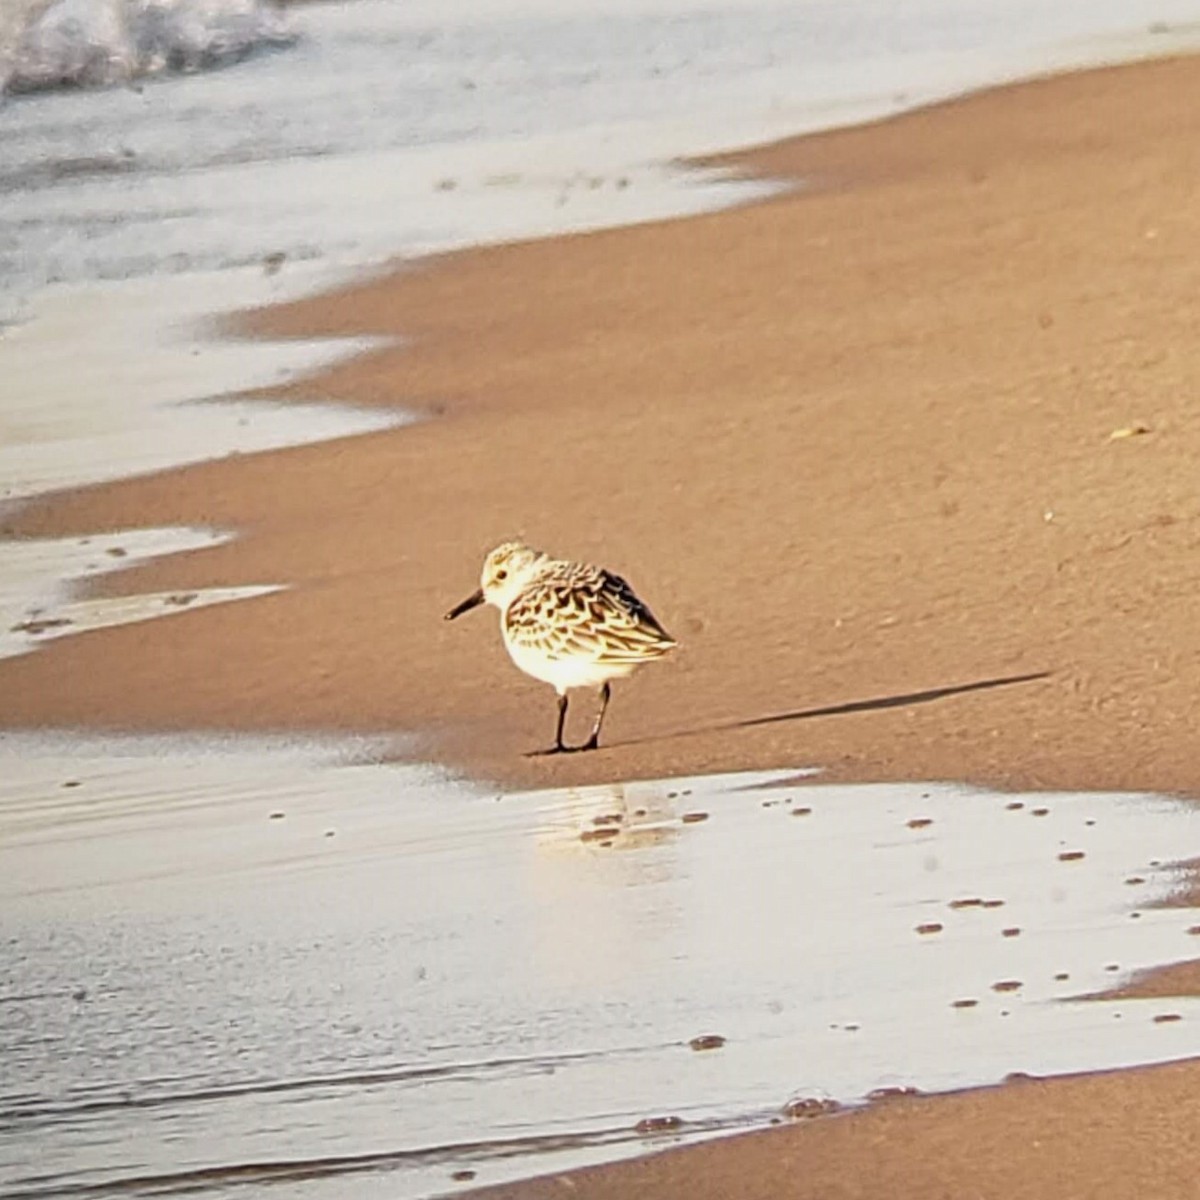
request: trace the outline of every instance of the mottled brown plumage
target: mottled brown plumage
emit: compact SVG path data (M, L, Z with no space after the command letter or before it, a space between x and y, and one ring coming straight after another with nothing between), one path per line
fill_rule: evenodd
M624 579L602 568L587 564L556 559L518 543L507 543L494 549L485 560L480 589L447 614L448 620L485 601L500 609L502 634L513 661L523 671L554 686L560 698L555 750L565 750L562 738L569 688L600 685L602 703L599 717L584 750L596 747L608 700L611 680L627 675L642 663L660 658L677 644Z
M505 640L536 649L551 659L584 658L602 665L631 665L662 656L676 644L624 579L602 568L580 563L552 562L512 600L502 617Z

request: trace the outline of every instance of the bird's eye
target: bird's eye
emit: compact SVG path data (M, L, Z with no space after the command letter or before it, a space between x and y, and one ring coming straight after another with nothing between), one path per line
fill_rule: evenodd
M496 580L502 582L507 578L507 571L503 569L496 571Z

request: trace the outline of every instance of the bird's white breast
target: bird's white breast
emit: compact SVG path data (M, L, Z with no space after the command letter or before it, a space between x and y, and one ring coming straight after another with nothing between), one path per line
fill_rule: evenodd
M573 688L598 686L609 680L626 676L631 672L636 664L612 663L601 663L589 657L577 656L552 657L536 647L511 640L505 631L505 644L514 663L519 669L530 676L553 686L560 693Z

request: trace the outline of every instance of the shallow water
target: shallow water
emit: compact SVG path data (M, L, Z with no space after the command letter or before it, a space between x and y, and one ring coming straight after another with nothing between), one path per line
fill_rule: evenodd
M61 488L108 481L185 464L371 432L405 423L412 418L399 408L360 409L330 403L315 389L310 403L279 404L227 397L243 391L283 384L344 357L376 347L382 340L365 337L279 340L213 339L210 324L236 306L285 299L290 290L261 271L194 274L185 288L170 288L153 279L132 280L118 285L52 289L42 294L36 316L9 329L0 344L0 359L5 367L5 388L0 398L0 500L20 500Z
M996 1081L1011 1071L1058 1072L1162 1060L1200 1052L1197 1001L1072 1001L1145 968L1195 954L1194 911L1154 907L1181 879L1170 864L1200 851L1200 816L1189 804L1148 796L995 795L947 786L826 786L779 772L497 796L456 784L427 769L386 765L397 744L5 737L0 742L0 929L6 967L0 1010L0 1190L7 1196L116 1195L153 1187L159 1194L249 1195L283 1180L290 1196L427 1196L460 1187L451 1173L469 1169L484 1183L768 1123L796 1096L859 1101L879 1087L949 1088ZM653 1117L679 1120L667 1133L637 1128ZM726 1039L712 1050L688 1045L704 1034Z
M289 16L300 37L295 47L223 70L153 81L138 90L75 91L18 98L1 108L0 298L43 286L252 265L270 253L344 267L508 237L533 236L711 208L755 193L745 184L696 196L685 175L652 166L666 160L871 117L1023 74L1182 48L1195 43L1197 11L1191 0L1099 0L1087 5L1049 6L1029 0L927 0L901 5L864 0L849 4L738 0L713 7L685 0L549 5L539 0L466 0L453 4L390 0L304 6ZM76 0L80 7L105 7L101 0Z
M0 542L0 659L27 653L59 637L178 613L213 604L252 599L279 590L282 584L261 583L232 587L213 587L182 592L138 593L113 597L83 597L76 594L92 579L163 555L208 549L229 540L229 535L205 529L165 528L128 530L79 538L39 539Z

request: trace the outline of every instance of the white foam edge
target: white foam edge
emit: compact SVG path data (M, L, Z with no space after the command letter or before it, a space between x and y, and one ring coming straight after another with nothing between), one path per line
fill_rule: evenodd
M239 454L255 453L392 428L414 418L398 408L363 408L325 402L279 402L221 397L282 384L388 342L377 337L254 340L210 335L213 316L293 296L296 288L279 286L261 269L197 274L185 279L144 278L117 284L95 284L47 289L38 296L35 314L3 332L6 401L3 407L4 442L0 449L0 501L24 499L55 490L106 482Z

